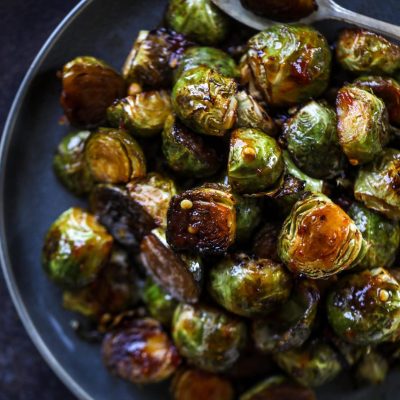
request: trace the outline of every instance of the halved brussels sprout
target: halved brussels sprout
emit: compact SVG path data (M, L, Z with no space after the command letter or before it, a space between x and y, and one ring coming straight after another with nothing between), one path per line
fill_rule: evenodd
M107 109L107 118L110 125L116 128L121 128L127 130L132 136L145 137L150 137L159 134L163 129L166 120L172 111L170 96L166 90L143 92L118 100Z
M233 190L239 193L254 193L261 192L273 186L283 174L284 166L281 150L275 139L256 129L237 129L232 133L230 143L230 151L228 165L228 178Z
M167 217L167 241L175 251L184 251L195 252L207 255L213 255L224 254L235 241L236 229L236 203L234 197L225 185L212 184L208 184L201 187L186 191L174 197L170 204Z
M125 131L111 128L100 128L90 136L85 147L85 160L92 175L96 181L106 183L126 183L130 180L137 177L143 177L146 173L146 161L142 150L137 142Z
M236 119L237 101L235 96L237 91L237 85L234 79L225 76L203 65L196 68L191 69L178 79L173 89L172 96L172 102L174 110L183 123L196 132L202 134L216 136L223 136L227 131L233 127Z
M60 100L62 106L65 114L71 124L80 127L93 127L102 123L106 118L106 113L107 107L111 105L114 100L125 96L126 88L124 80L120 75L104 62L93 57L78 57L64 65L62 72L60 73L62 80L62 92Z
M230 368L236 361L239 357L241 350L245 344L246 338L246 327L244 323L220 310L204 306L196 306L185 304L180 304L176 310L174 316L172 333L174 341L181 355L187 358L189 363L210 372L221 372Z
M167 23L170 28L185 35L189 38L197 42L204 44L216 44L224 40L229 32L229 18L217 7L213 4L211 0L170 0L166 16Z
M319 193L313 193L295 204L290 214L285 221L280 234L278 246L278 253L281 259L293 273L300 274L312 279L325 278L351 268L359 263L366 251L366 245L359 230L351 219L343 210L324 195Z
M309 175L315 178L330 178L336 176L343 168L343 154L340 148L337 130L337 119L335 111L329 106L321 102L312 101L299 110L296 115L287 122L284 126L283 133L289 153L299 168Z
M175 400L234 400L234 390L231 383L225 378L221 376L207 372L195 369L185 369L178 372L174 377L171 387L172 398Z
M148 273L154 280L158 284L175 299L190 303L194 303L198 301L200 295L203 272L201 260L197 257L174 253L168 245L165 239L165 232L159 228L154 230L144 238L141 244L141 252L140 257L143 265Z
M343 68L350 71L361 74L361 73L392 74L400 68L400 47L384 38L384 37L373 32L357 28L343 30L339 37L336 48L336 55L337 59Z
M382 155L372 163L362 167L359 172L354 187L354 193L357 200L361 201L369 208L384 214L391 219L400 220L400 151L393 149L385 149Z
M354 221L361 233L368 246L368 249L365 256L360 263L361 267L370 269L379 267L383 267L387 268L391 267L395 260L400 243L400 227L398 223L387 219L383 216L375 212L368 209L360 204L353 203L349 210L349 215Z
M63 185L72 192L78 195L89 193L94 184L93 179L86 165L84 157L84 149L86 141L90 135L90 131L80 131L78 132L72 132L63 138L58 147L56 155L54 156L53 163L54 170L57 176Z
M389 370L389 365L387 360L380 354L376 351L372 350L368 350L357 366L356 375L360 383L376 385L383 383L385 381L387 374Z
M182 124L175 116L172 115L167 118L162 135L162 149L168 165L173 171L180 175L191 177L200 178L209 176L215 174L219 168L220 164L219 158L215 149L207 145L202 137L191 131Z
M112 248L113 240L104 227L97 222L94 216L79 208L70 208L59 216L56 221L52 224L46 235L42 255L43 267L50 278L56 283L62 286L70 288L80 288L94 281L97 277L101 269L108 259Z
M337 335L348 342L358 345L376 344L390 340L393 335L400 328L400 285L397 280L382 268L371 269L343 277L329 294L327 302L327 312L329 323Z
M184 36L175 32L162 28L151 31L140 31L131 51L127 58L123 67L123 77L130 83L140 84L145 87L158 89L161 87L166 87L170 86L172 82L173 70L179 62L183 52L191 45Z
M250 239L252 234L259 224L261 220L262 215L262 211L261 206L258 199L234 195L236 203L236 242L241 243L245 242Z
M387 111L384 102L367 90L354 86L345 86L338 92L336 104L338 119L338 132L340 145L352 165L357 165L367 163L371 161L383 151L384 146L388 143L390 136L388 117Z
M323 93L328 86L331 67L331 54L329 46L325 38L311 26L278 24L271 27L253 37L248 44L248 51L242 62L242 78L244 83L250 83L259 90L269 105L276 107L283 107L298 104Z
M254 321L253 326L253 338L257 348L262 352L275 353L301 347L309 337L316 317L318 304L320 299L320 294L315 282L303 280L297 283L289 299L264 318Z
M180 363L180 357L175 347L163 330L161 325L158 321L148 318L136 319L125 323L120 327L106 335L103 341L102 348L103 361L110 371L121 378L137 384L146 384L159 382L168 379L176 370Z
M278 244L278 238L280 233L281 227L280 223L274 222L266 222L261 229L257 234L254 239L253 252L256 257L270 259L276 262L281 262L277 252Z
M238 315L248 317L253 317L265 315L288 299L292 288L292 283L290 275L282 265L266 259L253 259L243 254L236 254L223 259L211 270L210 275L209 289L211 294L215 301L229 311Z

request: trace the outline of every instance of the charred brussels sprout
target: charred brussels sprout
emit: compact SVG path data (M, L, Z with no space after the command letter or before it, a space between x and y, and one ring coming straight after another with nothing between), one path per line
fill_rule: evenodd
M224 313L220 310L203 306L195 306L184 304L180 304L176 310L174 315L172 332L174 341L178 349L180 354L188 359L189 363L207 371L214 372L221 372L230 368L239 358L240 352L246 341L246 327L244 323L239 320Z
M97 222L94 216L86 212L79 208L70 208L58 217L47 232L43 249L42 258L45 271L54 282L65 287L74 288L79 288L88 284L95 280L104 264L108 260L113 242L112 238L107 232L104 227Z
M291 156L299 168L309 175L315 178L329 178L339 174L343 167L343 155L340 148L337 131L337 119L335 111L326 104L312 101L299 110L297 114L285 124L283 134L286 141L288 150Z
M57 148L57 152L53 160L53 165L55 173L65 187L75 194L80 195L88 193L94 185L93 179L86 165L84 157L84 149L86 141L90 135L90 131L81 131L79 132L73 132L64 137Z
M185 176L199 178L210 176L216 173L220 165L219 158L214 148L207 145L202 137L189 130L175 117L171 115L166 121L162 136L162 149L168 165L173 171L180 175Z
M144 154L138 143L129 135L125 131L121 130L106 128L101 128L92 134L86 144L85 151L85 160L92 175L96 181L100 182L117 184L120 183L126 183L130 180L137 177L143 177L146 173L146 167Z
M166 120L172 111L171 101L168 92L162 90L160 91L152 91L139 93L119 100L109 107L107 111L107 118L111 126L127 130L132 136L145 137L150 137L159 134L163 129Z
M382 155L372 163L362 167L355 182L354 191L356 199L363 202L367 207L382 213L391 219L400 220L400 151L393 149L385 149Z
M127 322L114 331L107 334L103 340L102 349L103 358L105 365L109 368L111 372L120 377L133 383L140 384L146 384L159 382L169 378L175 371L180 363L180 358L178 353L158 321L148 318L143 319L138 319Z
M326 278L357 265L365 254L366 246L361 233L349 216L339 207L323 194L314 193L295 204L290 214L285 221L280 234L278 248L279 255L282 260L293 273L300 274L312 279Z
M204 44L216 44L224 40L229 31L229 18L221 11L209 0L170 0L166 16L167 23L170 28L185 35L189 38L197 42Z
M327 302L327 313L330 324L338 336L351 343L358 345L376 344L387 341L397 332L400 326L400 286L396 279L385 270L381 268L367 270L343 277L329 295Z
M303 25L285 25L275 25L256 35L249 41L247 53L242 63L242 77L244 82L254 84L264 97L268 104L275 107L295 105L317 96L324 92L328 85L329 81L331 65L331 53L326 39L312 27Z
M354 221L356 225L362 234L368 246L367 252L365 256L361 261L360 266L369 269L380 267L390 268L394 261L400 244L400 227L398 223L387 219L383 216L373 211L366 208L360 204L354 203L349 210L349 215Z
M218 303L229 311L242 316L249 317L261 316L266 314L288 299L291 291L292 282L289 274L282 265L266 259L252 259L243 254L236 254L228 257L224 259L215 267L210 271L210 281L209 288L212 296Z
M338 131L340 144L344 152L352 165L357 165L367 163L371 161L383 151L383 147L389 142L389 124L387 111L384 102L367 90L353 86L346 86L339 91L336 102L338 121Z
M390 42L386 39L378 34L361 29L345 29L340 36L336 48L336 57L344 69L357 73L392 74L400 68L400 47Z
M62 93L60 101L66 116L71 124L75 126L90 127L97 126L105 120L107 107L111 105L115 99L124 97L126 88L125 83L122 77L104 62L93 57L78 57L66 64L61 72L62 84Z
M275 184L282 175L284 168L281 150L275 139L256 129L237 129L232 134L230 144L230 151L228 165L228 178L233 190L239 193L257 193L269 188Z
M374 350L371 350L366 353L357 366L356 375L358 380L362 383L377 385L382 383L385 381L389 368L388 361L384 357Z
M275 222L266 222L261 229L255 237L253 248L253 252L256 257L261 258L265 258L270 259L274 261L279 262L280 260L277 253L278 242L278 238L280 233L281 228L279 223Z
M257 199L235 195L236 207L236 242L243 243L250 239L253 232L257 227L261 221L262 211L259 201Z
M224 185L206 185L201 187L186 191L174 197L171 201L167 216L167 241L175 251L185 251L194 252L207 255L213 255L224 254L230 246L234 243L236 232L236 205L234 197Z
M237 86L236 82L231 78L225 76L203 65L192 69L178 79L173 89L172 96L172 104L175 112L182 122L196 132L202 134L216 136L223 136L228 130L232 128L236 120L237 102L236 98Z

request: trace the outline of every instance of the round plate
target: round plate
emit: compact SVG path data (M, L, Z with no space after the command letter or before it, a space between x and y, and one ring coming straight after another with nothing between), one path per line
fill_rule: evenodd
M139 30L153 28L158 25L166 4L166 0L121 0L117 2L105 0L82 1L66 18L51 36L38 55L28 72L15 99L2 139L0 158L0 221L1 247L0 256L6 280L15 304L27 331L43 356L55 372L80 399L107 400L111 399L150 400L167 398L167 385L157 385L146 387L136 387L111 376L102 365L99 346L87 343L79 339L70 327L71 314L61 308L61 292L49 282L42 270L40 260L41 247L45 232L55 218L63 211L71 206L84 204L64 190L57 181L51 168L54 151L62 136L68 132L68 127L58 124L62 113L59 103L60 85L55 72L67 61L79 55L92 55L106 60L116 68L120 68ZM394 399L400 391L400 382L394 373L384 386L354 391L346 378L339 378L327 388L319 391L318 398L322 400L362 400ZM338 26L332 23L324 23L318 27L331 38L336 33Z

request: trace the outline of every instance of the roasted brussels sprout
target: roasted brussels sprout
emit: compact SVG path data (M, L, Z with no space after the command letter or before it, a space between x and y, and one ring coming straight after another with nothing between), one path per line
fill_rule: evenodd
M315 282L303 280L298 282L294 289L290 298L270 314L264 318L254 321L253 326L253 337L257 348L262 352L273 353L290 350L291 349L301 347L309 337L316 317L320 294Z
M263 226L261 230L256 235L254 240L253 251L254 255L259 258L265 258L270 259L276 262L280 262L280 259L277 253L278 239L280 232L281 227L279 223L275 222L266 222Z
M343 68L352 72L360 74L363 73L392 74L400 68L400 47L377 34L366 30L354 28L355 29L347 29L343 30L339 37L336 48L336 55L337 59Z
M108 234L104 227L97 222L94 216L86 212L79 208L71 208L61 214L51 226L46 235L42 256L43 266L46 272L53 281L62 286L70 288L80 288L94 281L105 263L108 259L110 254L113 241L112 237Z
M236 242L241 243L245 242L250 239L252 234L259 224L261 220L262 214L262 210L258 199L257 199L235 195L234 196L236 203Z
M86 165L84 157L84 149L86 141L90 135L90 131L81 131L77 132L73 132L64 137L58 146L56 155L54 156L53 163L54 170L57 176L65 187L75 194L80 195L86 194L90 191L94 184L93 179Z
M363 202L367 207L382 213L391 219L400 220L400 151L393 149L385 149L382 155L372 163L362 167L355 182L354 191L356 199Z
M118 100L107 109L107 118L110 125L116 128L121 128L127 130L132 136L145 137L150 137L160 133L163 129L167 117L171 114L172 110L171 102L169 93L163 90L155 91L143 92Z
M144 238L141 244L141 253L140 255L142 263L148 273L154 280L158 284L175 299L191 303L197 302L200 295L203 273L201 260L197 257L174 253L169 247L165 239L165 234L163 230L158 228Z
M370 269L380 267L390 268L395 260L400 243L400 227L397 222L388 220L383 216L357 203L353 203L349 210L349 214L362 234L364 239L368 245L368 249L365 256L360 263L361 267Z
M236 98L237 86L236 82L231 78L225 76L203 65L196 68L190 69L187 73L180 77L173 88L172 97L172 103L174 110L177 115L185 124L196 132L202 134L216 136L223 136L227 130L232 128L236 120L237 102Z
M303 102L324 92L328 85L329 81L331 65L331 53L326 39L312 27L303 25L282 25L275 25L256 35L249 41L247 53L242 62L242 76L244 84L248 82L257 88L270 106L279 107L290 106Z
M337 130L337 119L335 111L328 105L320 102L312 101L298 111L298 113L285 124L283 132L289 153L299 168L307 174L315 178L330 178L336 176L343 168L343 154L340 148Z
M174 377L171 387L172 398L175 400L234 400L234 391L230 381L221 376L195 369L187 369L178 372Z
M189 38L197 42L204 44L216 44L224 40L229 32L229 18L213 4L211 0L170 0L166 16L167 23L170 28L185 35Z
M229 160L228 161L228 175L229 183L235 192L242 193L255 193L263 191L274 185L282 175L284 168L281 150L275 139L256 129L237 129L231 135Z
M280 234L278 246L278 253L281 259L294 274L301 274L312 279L326 278L357 265L365 254L366 245L359 230L347 214L327 197L319 193L313 193L295 204L290 214L285 221Z
M131 51L123 67L123 77L130 83L140 84L146 88L154 88L167 87L172 84L173 70L178 63L185 49L191 45L184 36L163 28L151 31L140 31Z
M171 115L166 121L162 136L162 149L168 165L172 170L180 175L198 178L210 176L216 173L220 165L220 161L215 149L207 145L202 137L191 131L182 124L176 117Z
M85 151L85 160L92 175L96 181L100 182L117 184L120 183L126 183L130 180L137 177L143 177L146 173L146 166L144 154L138 143L129 135L125 131L108 128L101 128L90 136L86 144Z
M235 241L236 227L236 210L234 197L224 185L212 184L186 191L174 197L171 201L167 216L167 230L166 234L167 240L173 250L194 252L207 255L213 255L224 254L227 250Z
M221 372L226 370L232 366L238 358L241 350L245 343L246 339L246 327L244 323L237 319L226 314L220 310L203 306L196 306L185 304L180 304L176 310L174 315L172 332L174 341L178 349L180 354L188 359L189 363L210 372Z
M397 280L381 267L371 270L367 270L342 277L329 295L327 301L327 313L330 324L337 335L348 342L358 345L376 344L389 340L400 327L400 285Z
M109 368L111 372L120 377L133 383L144 384L155 383L169 378L175 371L180 363L180 358L176 349L162 329L161 325L158 321L148 318L143 319L138 319L126 322L116 330L107 334L103 340L102 349L103 358L105 365Z
M65 114L71 124L75 126L88 128L96 126L102 123L106 118L106 111L108 106L112 104L114 100L119 98L124 97L126 90L125 83L122 77L104 62L93 57L78 57L64 65L62 72L60 74L62 81L62 92L60 100L62 106Z
M364 356L361 360L357 366L356 375L357 379L362 383L377 385L383 383L387 375L389 368L388 361L381 355L377 352L373 350L369 350Z
M338 119L338 132L340 145L352 165L357 165L367 163L371 161L383 151L384 146L388 143L390 136L388 117L387 111L384 102L369 91L352 85L344 87L338 92L336 104Z

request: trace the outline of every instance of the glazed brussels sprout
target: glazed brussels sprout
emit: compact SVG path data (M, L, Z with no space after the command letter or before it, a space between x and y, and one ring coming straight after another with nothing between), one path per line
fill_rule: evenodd
M78 132L73 132L64 137L58 146L56 155L54 156L53 163L54 170L61 183L70 191L78 195L89 193L94 184L93 179L86 165L84 157L84 149L86 141L90 135L90 131L80 131Z
M112 237L108 234L104 227L97 222L94 216L79 208L71 208L61 214L51 226L46 235L42 255L43 267L50 278L56 283L62 286L74 289L82 287L94 281L102 268L109 258L113 241Z
M207 145L203 138L186 128L175 116L172 115L167 118L162 135L162 150L168 165L172 170L178 174L183 176L199 178L211 176L216 173L220 165L220 161L215 149Z
M393 335L400 328L400 286L397 280L382 268L371 269L343 277L329 295L327 301L327 313L330 325L339 337L355 345L363 345L376 344L390 340Z
M249 240L253 232L257 227L261 221L262 214L262 210L258 199L234 195L236 203L236 242L241 243L245 242Z
M146 137L150 137L159 134L163 129L166 119L172 113L172 108L169 93L163 90L158 91L152 91L139 93L122 99L117 101L107 109L107 119L112 127L126 129L131 136Z
M259 90L269 105L276 107L284 107L301 103L313 97L317 97L324 92L328 85L329 81L331 65L331 53L326 39L312 27L303 25L282 25L275 25L256 35L249 41L247 53L242 63L242 76L244 83L249 82Z
M236 254L225 258L220 262L211 270L209 288L211 294L215 301L229 311L238 315L248 317L253 317L265 315L289 298L292 286L292 282L289 274L282 265L266 259L254 259L250 258L244 254Z
M231 134L229 161L228 159L228 180L234 191L240 193L255 193L263 191L274 185L282 175L284 168L281 150L275 139L256 129L237 129Z
M141 252L140 257L143 265L148 273L154 280L158 284L169 294L174 298L178 300L193 303L197 302L200 296L203 271L201 260L197 257L174 253L169 247L165 239L165 232L159 228L154 230L144 238L141 244Z
M355 86L346 86L339 91L337 97L336 104L338 119L338 132L340 145L352 165L357 165L367 163L371 161L383 151L384 146L388 143L390 134L387 110L383 101L374 95L369 91Z
M142 384L146 384L159 382L169 378L176 370L180 363L180 357L175 347L163 330L161 325L158 321L149 318L133 320L125 323L116 330L107 334L103 340L102 349L103 358L105 365L109 368L111 372L120 377L133 383Z
M361 360L357 367L356 374L358 380L362 383L377 385L383 383L387 375L389 368L388 361L384 357L374 350L369 350L364 356Z
M289 153L299 168L307 174L315 178L330 178L336 176L343 168L343 155L339 145L337 130L337 119L335 111L328 105L320 102L312 101L298 111L299 112L284 125L283 133Z
M253 322L253 338L257 348L262 352L271 353L275 353L301 347L309 337L316 317L320 296L319 290L314 282L305 280L298 282L293 291L291 297L268 316Z
M229 18L213 4L211 0L170 0L166 16L167 23L170 28L185 35L189 38L199 43L212 45L223 41L229 32Z
M336 48L336 55L337 59L343 68L350 71L358 74L365 73L388 74L392 74L400 68L400 47L389 41L383 37L375 33L366 30L354 28L355 29L347 29L343 30L339 37Z
M97 182L110 183L116 184L121 183L126 183L130 180L137 177L143 177L146 173L146 166L144 154L138 143L129 135L125 131L111 128L101 128L91 135L86 144L85 149L85 160L92 175Z
M174 377L171 387L172 398L175 400L201 400L205 399L210 400L234 400L234 391L230 381L223 377L218 375L195 369L187 369L178 372Z
M78 57L65 65L60 75L62 80L62 92L60 102L66 116L70 123L75 126L88 128L96 126L102 123L106 118L106 113L107 107L111 105L114 100L125 96L126 89L124 79L109 66L104 62L93 57Z
M360 263L361 267L370 269L380 267L390 268L395 260L400 243L400 227L397 222L388 220L383 216L357 203L353 203L349 210L349 214L362 234L364 239L367 243L368 249L365 256Z
M280 262L280 259L277 253L278 239L280 232L281 227L279 223L271 221L273 222L266 222L258 233L255 237L253 247L253 253L256 257L261 258L265 258L270 259L276 262Z
M170 86L172 82L173 70L178 63L182 54L191 44L185 37L175 32L161 28L153 31L140 31L131 51L127 58L123 67L123 76L128 83L140 84L146 88L153 88L157 89Z
M366 245L359 230L347 214L327 197L319 193L313 193L296 203L284 223L280 234L278 246L278 253L281 259L294 274L301 274L312 279L325 278L351 268L359 263L366 251Z
M331 346L321 341L314 341L299 349L294 349L286 352L276 353L275 359L279 366L291 377L300 384L309 387L317 387L329 382L334 379L341 370L341 365L337 354Z
M400 151L393 149L385 149L382 155L372 163L362 167L355 182L354 191L356 199L364 203L369 208L377 211L387 216L388 218L398 220L400 219L400 182L399 178L400 174Z
M234 196L231 194L226 186L217 184L213 185L209 184L201 187L186 191L174 197L171 201L167 216L167 229L166 233L167 241L174 251L186 251L198 253L206 255L213 255L224 254L235 241L236 229L236 207Z
M237 91L237 84L233 79L225 76L203 65L196 68L190 69L187 73L180 77L173 88L172 97L172 104L175 112L182 122L197 133L214 136L223 136L227 131L233 127L236 119L237 101L235 96Z
M244 323L237 319L226 314L220 310L203 306L196 306L185 304L180 304L176 310L174 316L172 333L174 341L181 355L187 358L189 363L210 372L221 372L227 370L235 363L246 340L246 327Z

